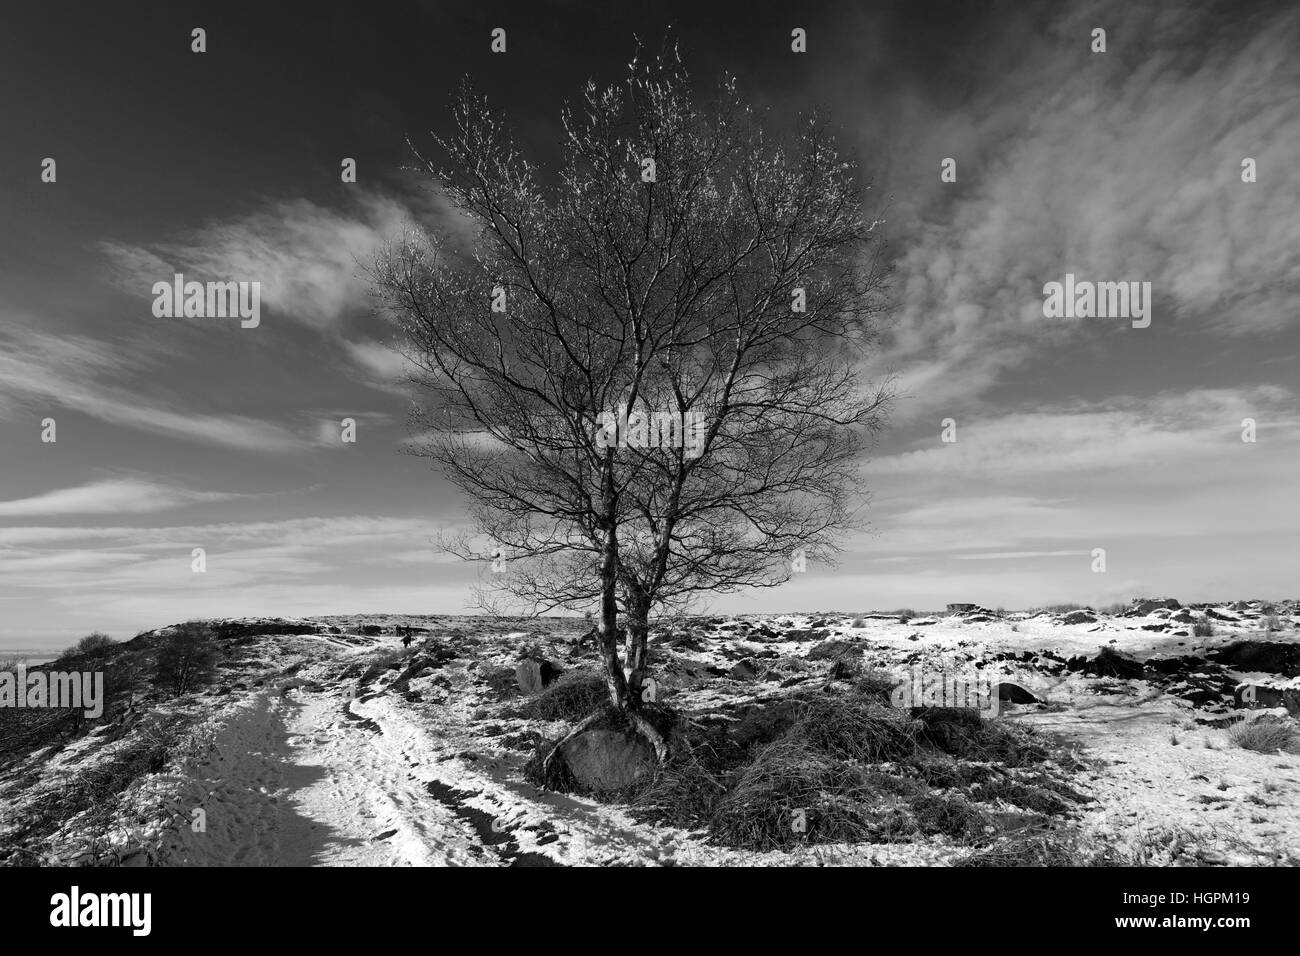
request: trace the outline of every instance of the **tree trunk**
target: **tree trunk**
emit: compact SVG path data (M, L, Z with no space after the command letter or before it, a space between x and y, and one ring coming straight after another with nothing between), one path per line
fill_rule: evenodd
M635 594L628 609L624 654L624 662L629 698L634 698L633 707L645 701L643 688L648 661L648 621L650 605L643 595Z
M627 710L629 697L627 684L618 654L617 599L617 540L615 532L612 528L607 533L601 564L601 575L602 591L599 642L611 703L614 708L621 711Z

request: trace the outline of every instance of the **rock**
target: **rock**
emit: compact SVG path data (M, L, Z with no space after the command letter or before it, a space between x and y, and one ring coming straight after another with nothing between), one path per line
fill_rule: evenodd
M1234 705L1238 708L1268 708L1285 707L1290 714L1300 716L1300 688L1281 688L1258 684L1244 683L1237 686L1234 692Z
M1134 599L1133 610L1139 614L1148 614L1155 610L1163 608L1173 610L1179 610L1182 606L1177 600L1170 598L1163 599L1149 598Z
M1210 665L1202 658L1193 655L1164 658L1153 658L1146 660L1145 665L1147 679L1192 673L1205 669L1222 670L1215 665Z
M549 661L542 659L526 658L517 664L515 670L515 679L520 691L526 695L533 695L538 693L554 681L563 671Z
M1300 644L1262 641L1239 641L1210 652L1208 656L1219 663L1245 671L1258 671L1290 677L1300 676Z
M805 656L810 660L832 660L847 655L859 656L863 653L862 648L848 641L831 639L821 642L810 649Z
M996 694L999 701L1021 704L1042 703L1041 699L1022 686L1011 682L1003 681L995 685Z
M828 636L828 632L823 629L801 628L790 628L783 633L782 639L786 641L804 642L824 639Z
M1066 663L1070 671L1080 671L1097 677L1111 677L1127 679L1143 677L1145 670L1142 663L1122 655L1106 647L1094 659L1072 658Z
M561 749L561 754L569 770L580 786L588 790L602 792L617 791L627 788L652 771L655 765L655 758L648 744L635 735L613 730L589 730L566 742Z
M858 676L861 671L861 667L856 658L850 654L836 658L829 673L830 680L850 680Z
M1095 623L1097 619L1091 611L1084 609L1068 612L1061 618L1062 624L1071 625Z
M736 663L728 672L728 676L734 680L745 681L753 680L757 678L758 672L757 665L751 660L745 659Z
M526 695L533 695L539 693L544 687L542 679L540 662L530 659L519 662L515 668L515 679L520 692Z

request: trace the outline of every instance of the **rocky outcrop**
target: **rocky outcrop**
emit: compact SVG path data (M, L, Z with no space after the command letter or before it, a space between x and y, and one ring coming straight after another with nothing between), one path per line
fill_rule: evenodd
M561 755L575 781L585 790L599 792L619 791L631 786L653 771L655 764L654 754L646 743L634 734L612 730L599 729L586 731L567 741L560 749Z

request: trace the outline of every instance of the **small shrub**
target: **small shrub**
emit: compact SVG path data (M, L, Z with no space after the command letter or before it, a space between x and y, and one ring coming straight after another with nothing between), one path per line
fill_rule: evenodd
M1215 627L1207 618L1203 618L1193 623L1193 635L1197 637L1210 637L1215 635Z
M709 825L712 837L724 845L762 850L784 848L800 843L860 842L873 838L876 822L868 808L872 801L860 769L810 750L804 742L790 735L765 746L743 770L733 787L719 800Z
M604 676L596 671L585 670L568 671L535 696L524 701L518 710L521 717L550 721L578 719L588 716L610 701Z
M987 842L992 827L991 818L960 794L930 794L913 799L910 804L918 831L927 835L944 835L958 840L972 842Z
M94 652L113 646L117 643L107 635L101 632L93 632L62 652L59 658L60 660Z
M890 703L893 692L899 681L895 676L886 671L875 669L861 671L854 683L854 689L855 693L874 700L886 705Z
M887 761L912 755L916 748L916 723L900 712L880 705L868 699L825 695L809 699L799 712L788 736L800 739L817 751L838 759L871 762Z
M862 671L862 664L860 658L855 656L845 654L835 659L829 671L829 678L833 680L850 681L857 677Z
M1273 754L1280 750L1289 753L1300 753L1300 732L1292 722L1281 719L1270 719L1266 716L1251 720L1246 720L1233 725L1228 729L1228 736L1231 742L1241 748L1261 753Z
M921 724L919 739L952 756L968 760L999 761L1010 767L1023 767L1042 763L1053 756L1051 744L1027 727L1000 721L987 721L973 710L948 708L925 708L914 711Z

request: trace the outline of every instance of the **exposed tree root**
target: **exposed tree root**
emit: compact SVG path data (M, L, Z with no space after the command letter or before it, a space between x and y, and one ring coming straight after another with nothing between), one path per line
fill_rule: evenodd
M604 711L598 711L589 715L572 728L558 741L552 746L543 761L541 769L541 779L550 781L554 772L554 762L562 747L567 743L592 727L606 716Z

